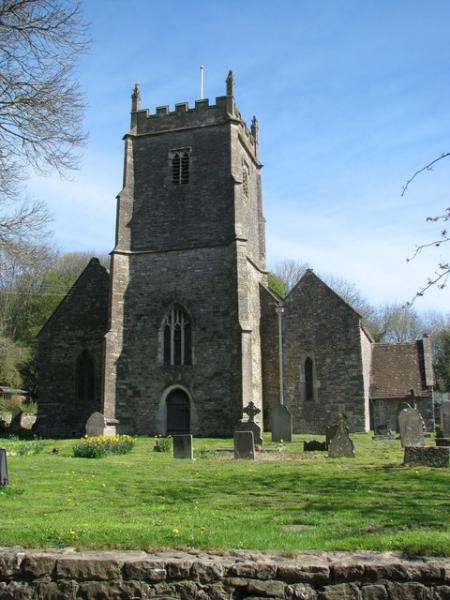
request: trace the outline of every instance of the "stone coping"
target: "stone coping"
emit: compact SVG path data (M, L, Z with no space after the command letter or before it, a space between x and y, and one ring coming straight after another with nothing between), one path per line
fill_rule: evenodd
M182 600L191 598L224 600L236 598L273 598L319 600L330 600L344 598L360 600L428 599L444 600L450 598L450 558L410 556L399 552L295 552L291 553L236 550L210 552L201 550L162 550L149 553L142 551L77 551L73 548L33 550L16 547L0 547L0 598L108 598L178 598Z

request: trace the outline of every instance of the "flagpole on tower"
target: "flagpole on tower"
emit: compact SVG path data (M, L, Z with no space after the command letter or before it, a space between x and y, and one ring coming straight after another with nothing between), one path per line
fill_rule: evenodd
M204 98L204 67L202 64L200 67L200 99L203 100Z

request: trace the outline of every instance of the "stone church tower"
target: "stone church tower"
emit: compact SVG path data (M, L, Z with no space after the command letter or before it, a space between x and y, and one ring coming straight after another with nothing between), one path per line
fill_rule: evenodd
M262 211L257 121L248 129L235 104L233 76L230 71L226 84L226 96L217 97L213 106L206 100L197 101L192 109L185 103L177 104L172 113L167 106L157 108L154 115L140 108L140 91L137 85L132 96L131 127L125 138L124 186L118 197L116 240L111 262L110 329L106 334L103 398L103 411L109 423L118 420L117 431L140 434L190 431L204 435L229 435L242 415L242 409L250 400L262 407L259 285L266 282L264 220Z

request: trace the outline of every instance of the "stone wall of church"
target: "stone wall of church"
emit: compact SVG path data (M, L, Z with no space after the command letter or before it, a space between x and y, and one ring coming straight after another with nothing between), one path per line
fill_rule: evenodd
M41 435L55 437L84 435L86 421L91 413L101 409L102 366L103 360L103 339L108 326L109 275L106 269L100 265L98 259L91 259L87 267L41 331L39 335L38 369L39 377L37 432ZM86 401L80 401L77 378L77 360L83 352L93 361L93 396Z
M188 394L191 404L191 431L198 435L229 435L242 415L242 407L251 400L261 406L261 373L259 284L264 280L264 225L261 207L259 165L255 153L256 144L235 108L231 97L216 99L216 106L210 107L204 100L191 110L182 102L173 113L161 107L154 116L140 110L132 119L132 130L126 135L124 188L119 195L116 247L113 253L112 281L111 330L106 334L105 415L119 419L118 431L141 434L166 433L165 400L168 390L178 386ZM193 356L192 365L164 367L162 321L173 304L181 305L191 318ZM174 184L172 156L177 150L189 153L189 181L182 185ZM244 156L249 170L245 194L243 187L243 164Z
M286 403L293 414L294 432L324 434L326 428L336 417L339 412L346 414L350 431L363 431L367 429L361 347L359 315L309 269L299 283L288 296L285 303L284 324L284 355L285 397ZM309 358L312 362L312 381L309 396L305 379L305 361Z
M242 379L240 350L241 336L237 312L236 273L236 260L234 245L226 247L207 248L159 253L126 255L115 254L113 262L116 288L113 293L112 322L115 330L110 332L109 350L113 358L107 362L105 381L115 381L114 389L110 389L110 398L115 400L116 416L119 421L118 432L145 434L166 433L164 412L165 392L173 386L179 386L191 396L191 419L192 433L203 435L230 435L236 422L241 416ZM192 365L176 366L165 366L163 358L163 336L162 323L167 312L174 303L181 305L188 312L192 327Z
M266 288L261 285L260 290L261 318L261 342L262 364L263 403L264 411L264 423L266 429L270 429L270 420L271 412L279 401L279 358L278 351L279 347L278 338L278 318L275 308L281 302Z

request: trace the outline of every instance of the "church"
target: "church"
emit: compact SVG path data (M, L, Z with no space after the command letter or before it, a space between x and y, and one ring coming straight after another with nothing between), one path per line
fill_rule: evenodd
M400 344L387 360L383 344L375 344L361 322L361 316L309 269L285 300L280 298L268 288L258 127L255 116L248 128L236 105L233 75L230 71L226 81L226 95L217 97L214 104L203 98L190 107L187 103L157 107L153 113L141 108L139 85L133 90L130 127L124 138L124 186L117 198L116 236L109 271L93 258L39 333L38 371L39 379L37 433L47 437L83 436L88 417L97 410L105 416L105 434L117 432L138 435L185 433L206 436L230 436L243 414L243 409L252 401L260 410L260 424L270 429L271 410L282 400L292 413L294 432L322 434L338 413L345 413L350 431L368 431L375 421L395 427L399 407L405 400L418 406L429 428L433 428L432 375L429 341L427 337L412 344Z

